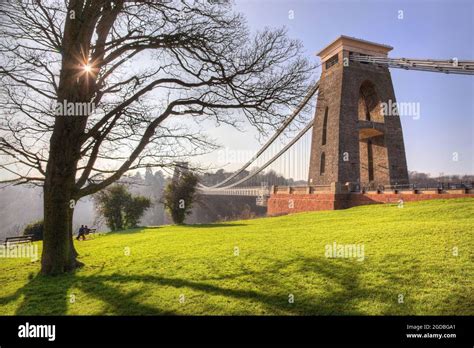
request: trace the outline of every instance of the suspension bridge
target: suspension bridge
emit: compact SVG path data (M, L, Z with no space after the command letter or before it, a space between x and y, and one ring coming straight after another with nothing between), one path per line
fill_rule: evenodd
M258 205L265 205L266 200L277 186L284 191L290 186L299 187L306 192L323 190L335 182L362 184L374 183L387 185L408 184L408 178L401 127L398 115L390 118L380 114L380 103L395 99L388 69L403 69L448 74L474 75L474 61L453 58L444 60L430 59L390 58L386 55L392 47L349 37L341 36L319 53L323 69L320 79L310 87L301 102L276 131L247 162L220 182L199 184L199 192L205 195L256 196ZM329 110L329 106L342 104L353 105L352 109L341 110L336 107ZM335 96L333 90L339 91Z

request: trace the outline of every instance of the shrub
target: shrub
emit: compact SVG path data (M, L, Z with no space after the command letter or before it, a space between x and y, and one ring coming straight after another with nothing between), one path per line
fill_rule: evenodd
M179 178L172 180L166 187L163 198L164 204L171 216L174 223L179 224L183 224L186 216L191 213L192 205L196 197L196 188L198 181L197 176L190 172L185 172L179 176Z
M38 241L43 240L43 220L38 220L40 221L33 222L27 225L24 229L23 234L24 236L28 235L32 235L34 241Z
M98 209L98 213L104 217L108 227L113 231L136 227L140 219L148 208L151 206L151 202L148 198L141 196L132 196L125 186L121 185L114 185L97 193L94 197Z

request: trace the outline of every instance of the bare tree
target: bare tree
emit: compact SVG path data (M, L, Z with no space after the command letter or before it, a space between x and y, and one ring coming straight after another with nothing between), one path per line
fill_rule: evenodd
M214 5L204 1L49 0L14 0L0 4L0 169L10 175L3 181L13 184L34 184L44 186L44 243L42 259L42 273L55 274L69 271L80 265L72 240L72 218L75 202L82 197L93 194L113 183L129 171L152 166L163 166L212 149L215 144L192 126L206 120L238 126L240 121L245 120L262 132L280 124L288 108L297 105L306 91L313 67L301 54L301 43L288 38L285 29L266 29L255 34L250 34L242 15L234 13L230 5Z

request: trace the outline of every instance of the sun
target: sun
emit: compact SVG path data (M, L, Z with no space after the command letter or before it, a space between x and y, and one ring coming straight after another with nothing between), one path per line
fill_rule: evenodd
M92 67L88 64L87 64L83 66L83 68L86 73L90 73L92 71Z

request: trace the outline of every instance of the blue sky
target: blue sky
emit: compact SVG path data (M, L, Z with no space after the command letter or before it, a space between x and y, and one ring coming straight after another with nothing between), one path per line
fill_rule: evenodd
M358 1L354 0L332 1L306 0L235 0L236 9L247 17L249 26L254 30L268 26L272 27L287 26L291 37L299 39L303 42L307 56L316 61L315 53L342 34L390 45L394 47L389 56L396 57L446 59L453 58L474 60L474 1ZM474 76L451 75L391 69L397 102L420 102L421 117L416 120L409 117L402 117L402 122L409 170L440 174L474 174ZM247 151L259 148L252 132L243 135L224 127L210 132L221 144L233 150ZM457 153L459 159L453 162L453 153ZM403 11L403 19L399 19L399 11Z

